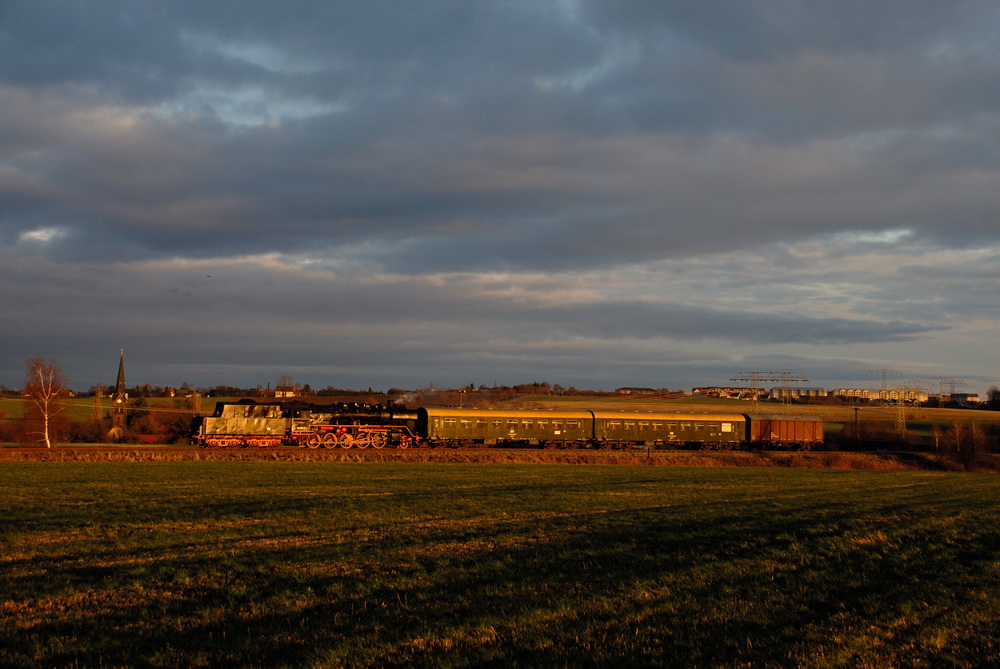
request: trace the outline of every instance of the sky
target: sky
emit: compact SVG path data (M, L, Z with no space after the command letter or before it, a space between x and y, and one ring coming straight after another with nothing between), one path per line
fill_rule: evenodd
M418 388L543 382L590 389L724 385L748 371L790 372L810 387L880 387L882 368L890 385L962 380L957 390L983 393L1000 378L1000 5L982 1L894 0L871 2L580 0L369 0L353 3L318 0L101 0L4 0L0 10L0 385L21 387L28 356L56 359L73 389L114 383L122 348L128 384L273 386L282 374L315 388Z

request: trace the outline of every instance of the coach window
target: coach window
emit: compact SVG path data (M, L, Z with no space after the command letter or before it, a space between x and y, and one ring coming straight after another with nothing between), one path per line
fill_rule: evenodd
M681 431L690 431L691 429L691 424L689 423L681 423L680 426Z
M609 421L608 426L609 429L620 429L621 425L620 421Z
M731 432L733 431L731 423L722 423L721 426L721 431L725 433Z
M471 426L471 421L468 419L463 419L462 418L461 423L462 428L468 430Z
M485 428L487 425L487 420L482 418L476 420L477 429L478 428Z
M554 430L558 430L561 429L562 425L562 421L554 420L552 424Z
M454 427L456 424L456 419L452 418L448 418L444 419L444 425L447 427Z
M503 421L502 419L498 419L494 418L495 419L491 419L491 427L496 428L498 428L502 427Z
M576 420L568 420L566 424L567 428L568 429L572 429L579 428L580 426L580 422Z
M548 425L548 421L543 420L539 420L537 424L539 429L543 430L547 429Z
M655 423L655 421L652 425L652 429L655 431L659 431L663 428L663 424L661 423Z
M631 431L635 429L635 422L631 421L626 421L624 424L624 429L628 431Z
M518 420L516 419L508 419L507 423L509 427L516 427L518 424Z
M522 423L522 427L525 429L530 429L532 425L532 421L528 419L524 419Z

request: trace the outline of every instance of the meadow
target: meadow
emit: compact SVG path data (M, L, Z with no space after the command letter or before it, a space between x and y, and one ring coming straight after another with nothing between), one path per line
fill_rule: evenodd
M0 666L438 666L916 666L986 666L1000 662L1000 478L986 474L722 468L313 462L5 463L0 463L4 494L0 502Z

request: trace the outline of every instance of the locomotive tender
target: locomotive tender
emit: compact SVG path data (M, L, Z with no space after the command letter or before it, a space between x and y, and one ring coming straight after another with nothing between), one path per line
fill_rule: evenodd
M246 400L236 403L219 402L213 415L197 419L191 441L206 447L271 447L286 444L312 448L457 447L491 446L512 447L577 448L686 447L718 450L741 449L784 449L807 450L823 444L823 422L820 417L777 414L638 412L587 410L525 410L385 407L380 405L356 404L317 405L298 403L257 403Z

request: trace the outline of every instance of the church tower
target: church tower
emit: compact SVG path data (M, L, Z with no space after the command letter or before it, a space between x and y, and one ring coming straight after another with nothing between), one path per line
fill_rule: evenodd
M112 396L112 402L111 415L113 428L119 428L123 431L126 426L126 417L128 396L125 385L124 366L124 352L122 348L117 379L115 390Z

